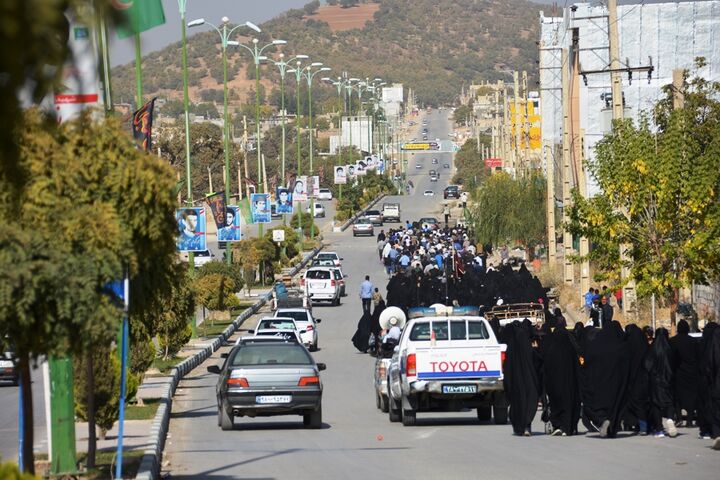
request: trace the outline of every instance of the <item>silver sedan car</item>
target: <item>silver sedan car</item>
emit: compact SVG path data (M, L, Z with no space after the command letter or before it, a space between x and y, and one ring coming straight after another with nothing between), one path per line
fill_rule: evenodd
M374 236L374 230L372 221L366 217L359 217L355 222L352 228L353 232L353 236L363 235Z
M242 339L228 354L222 367L215 365L207 367L207 372L219 375L216 390L218 413L218 425L223 430L233 430L235 417L250 416L302 415L304 426L311 428L322 428L322 384L318 373L325 369L325 364L316 363L306 348L296 341L280 339L276 337L249 337Z

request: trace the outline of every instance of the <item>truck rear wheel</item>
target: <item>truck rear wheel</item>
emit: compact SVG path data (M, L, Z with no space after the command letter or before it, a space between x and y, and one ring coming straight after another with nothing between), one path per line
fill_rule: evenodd
M507 424L508 420L508 406L503 406L493 405L493 411L494 423L499 425L503 425Z
M416 411L414 410L410 410L402 409L402 424L405 426L415 426L416 424Z
M393 400L390 395L388 398L388 410L389 418L390 422L395 423L401 421L401 407Z
M491 418L492 414L491 407L489 406L482 406L477 408L477 414L478 420L482 422L489 421Z

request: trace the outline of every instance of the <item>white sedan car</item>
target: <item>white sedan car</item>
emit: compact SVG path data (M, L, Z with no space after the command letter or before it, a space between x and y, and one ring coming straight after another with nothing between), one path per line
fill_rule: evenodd
M325 210L322 204L315 202L314 211L313 213L312 205L311 205L307 207L307 213L311 213L312 214L314 213L314 217L317 218L324 218L325 216Z
M274 313L274 317L293 318L300 332L300 337L303 344L311 351L317 350L318 344L318 335L317 324L321 322L321 319L313 317L312 313L308 310L303 308L280 308Z
M424 192L424 196L434 196L435 194L433 190L425 190Z
M331 190L328 188L320 188L319 191L317 198L319 200L332 200L333 196Z

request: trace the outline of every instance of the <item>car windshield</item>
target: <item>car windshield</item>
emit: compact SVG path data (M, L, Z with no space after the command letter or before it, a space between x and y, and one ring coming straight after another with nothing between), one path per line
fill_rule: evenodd
M369 219L367 218L359 218L356 222L356 224L366 224L370 223Z
M338 258L337 254L333 253L319 253L316 258L319 259L327 259L334 260Z
M258 330L263 329L288 329L292 330L296 328L294 321L283 319L264 319L260 321L258 326Z
M380 214L381 213L377 210L368 210L367 212L366 210L366 215L371 216L379 216Z
M308 270L306 274L306 278L308 279L315 280L323 280L330 279L330 272L326 270Z
M239 366L278 364L289 365L309 365L313 364L313 360L304 347L294 343L280 343L276 344L249 344L241 346L236 352L230 363L232 367Z
M296 321L309 321L308 317L307 312L303 311L283 311L278 313L285 317L290 317L294 319Z

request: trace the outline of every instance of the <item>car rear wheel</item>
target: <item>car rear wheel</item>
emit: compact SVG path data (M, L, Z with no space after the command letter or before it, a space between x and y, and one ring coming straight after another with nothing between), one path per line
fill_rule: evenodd
M388 397L384 395L380 394L379 397L379 401L380 405L379 406L380 410L384 413L388 413L389 407Z
M477 416L479 421L483 422L488 421L491 419L492 415L492 411L490 406L482 406L477 408Z
M218 413L220 426L223 431L227 431L232 430L234 425L233 418L232 414L228 413L224 408L220 408Z
M303 424L307 427L313 429L317 429L321 428L322 424L322 408L321 405L318 409L307 414L303 415Z

